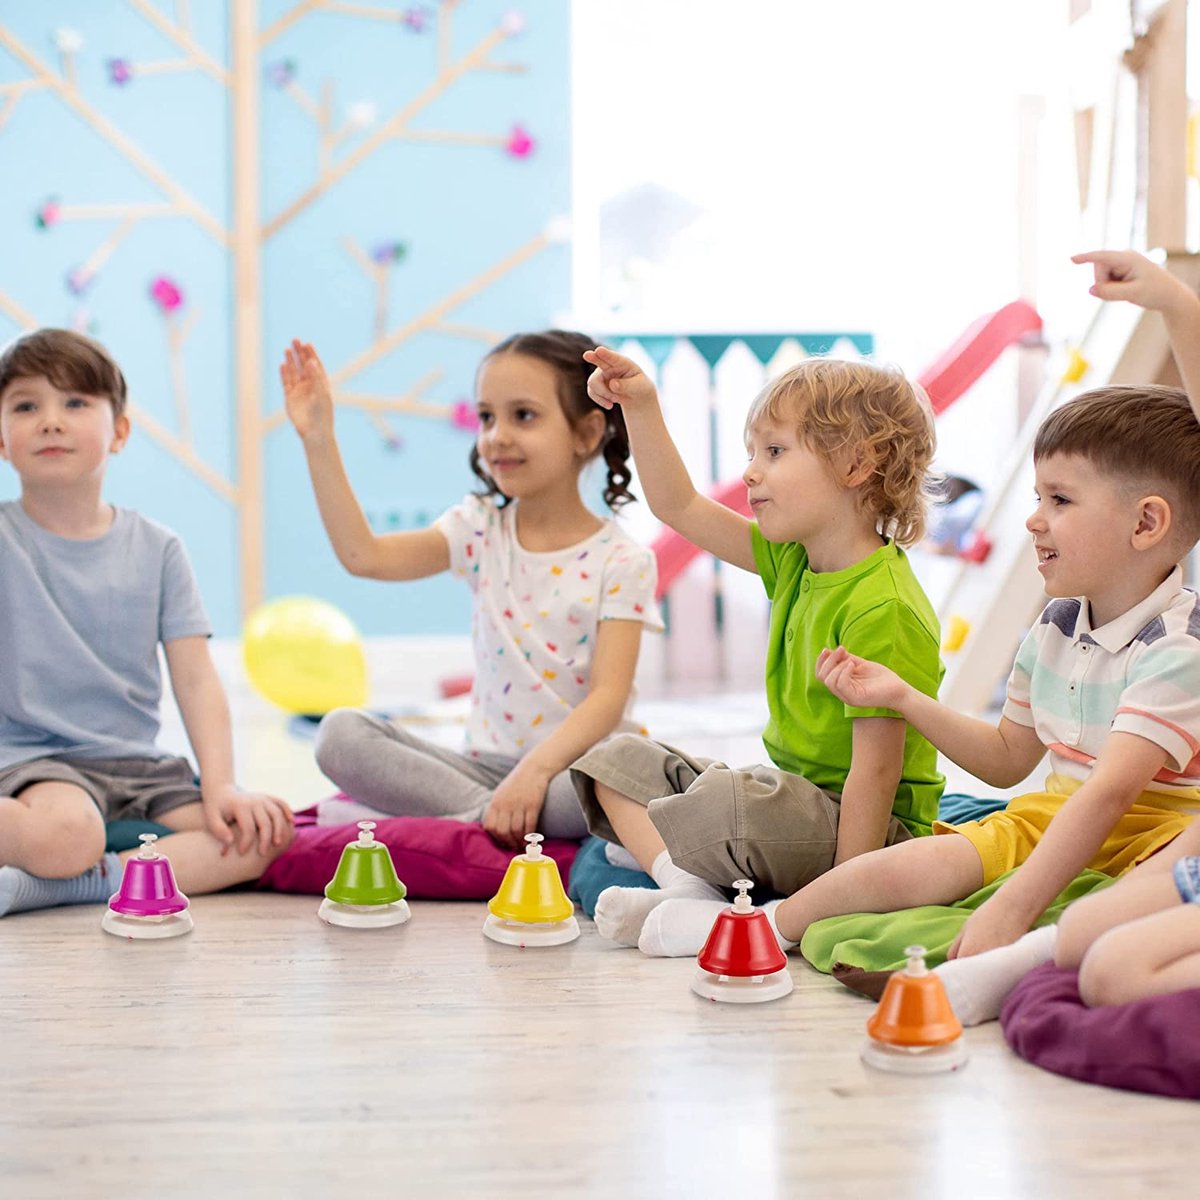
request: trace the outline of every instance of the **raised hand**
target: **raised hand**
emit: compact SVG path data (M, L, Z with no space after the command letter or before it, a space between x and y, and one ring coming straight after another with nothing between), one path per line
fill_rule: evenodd
M1183 282L1141 254L1130 250L1098 250L1072 256L1072 263L1092 265L1094 272L1094 283L1089 290L1092 295L1107 301L1124 300L1144 308L1163 312L1185 303L1196 303L1196 297Z
M595 350L585 352L582 357L596 368L588 380L588 392L593 401L605 409L611 409L614 403L625 405L649 402L657 400L657 392L654 384L634 361L606 347L599 347Z
M850 653L843 647L821 650L816 665L816 677L840 700L851 707L898 709L907 686L901 678L888 668Z
M332 432L334 407L331 387L323 365L314 347L295 339L285 351L284 360L280 367L287 416L302 439Z

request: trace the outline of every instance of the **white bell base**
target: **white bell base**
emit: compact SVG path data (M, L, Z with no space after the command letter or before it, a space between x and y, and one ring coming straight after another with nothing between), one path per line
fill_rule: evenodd
M323 921L332 925L350 928L379 928L399 925L407 922L411 916L411 911L406 901L402 899L386 905L352 905L335 902L325 898L319 907L317 916Z
M156 917L140 917L120 914L111 909L107 909L102 919L101 926L104 931L115 936L133 939L160 939L180 936L191 932L194 927L193 918L188 910Z
M490 914L486 919L482 930L485 936L496 942L523 947L553 946L570 942L580 937L580 929L576 918L572 916L561 922L532 924L500 919Z
M715 1001L734 1003L756 1003L770 1001L787 995L793 990L794 982L788 970L784 968L776 972L761 976L744 977L719 975L701 969L697 970L691 981L691 991L704 998Z
M929 1047L911 1047L894 1045L869 1039L864 1044L861 1054L863 1062L877 1069L900 1074L927 1074L956 1070L966 1062L968 1054L964 1039L960 1036L951 1042Z

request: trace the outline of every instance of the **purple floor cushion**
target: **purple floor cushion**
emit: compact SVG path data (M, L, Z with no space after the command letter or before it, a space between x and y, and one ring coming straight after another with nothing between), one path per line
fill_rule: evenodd
M462 899L490 899L498 889L508 865L517 852L497 845L480 825L430 817L396 817L377 821L374 838L388 846L397 874L406 887L409 898ZM326 826L298 823L292 845L267 868L257 885L259 889L321 896L336 870L344 847L358 837L355 825ZM555 859L566 887L578 843L550 838L542 844L542 851Z
M1200 1099L1200 989L1147 998L1118 1006L1089 1008L1079 996L1076 972L1048 964L1030 971L1010 994L1001 1013L1002 1028L1011 1048L1020 1056L1045 1069L1086 1082L1179 1098Z

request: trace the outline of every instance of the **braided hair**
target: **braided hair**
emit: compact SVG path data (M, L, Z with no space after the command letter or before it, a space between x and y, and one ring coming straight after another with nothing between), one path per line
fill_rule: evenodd
M572 331L549 330L541 332L513 334L491 350L484 360L505 354L517 354L542 361L553 369L558 381L557 394L564 414L573 428L593 411L603 411L605 418L605 428L596 452L605 462L607 474L603 495L606 505L613 511L637 498L629 489L631 474L629 466L630 446L623 414L619 404L608 410L600 409L588 395L587 382L593 367L582 358L584 351L597 349L597 343L585 334ZM470 457L471 469L484 485L488 494L494 496L502 508L509 501L482 467L477 445L472 445Z

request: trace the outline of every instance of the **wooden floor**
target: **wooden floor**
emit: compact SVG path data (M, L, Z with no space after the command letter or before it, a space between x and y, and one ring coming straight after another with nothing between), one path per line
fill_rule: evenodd
M409 1197L843 1196L1034 1197L1194 1194L1197 1106L1083 1086L1037 1070L1007 1052L996 1024L968 1032L970 1061L953 1075L907 1079L873 1072L857 1058L870 1006L793 958L791 996L758 1006L717 1005L690 993L691 961L653 960L603 944L588 921L573 945L536 950L496 945L481 936L482 904L414 902L410 924L381 932L334 929L318 921L314 898L253 894L197 898L194 933L171 941L131 942L101 932L98 907L55 910L3 921L0 964L5 990L0 1190L8 1197Z
M578 942L539 950L499 946L481 936L485 905L413 901L410 924L380 932L334 929L317 920L317 898L244 893L194 899L195 932L170 941L130 942L101 932L99 905L27 914L0 920L0 982L5 1003L0 1045L0 1195L4 1200L237 1198L446 1197L711 1197L1056 1198L1195 1194L1200 1106L1078 1084L1041 1071L1010 1054L996 1024L967 1032L970 1061L954 1075L907 1079L873 1072L858 1057L871 1005L791 957L796 990L785 999L757 1006L714 1005L689 992L692 961L651 959L604 944L585 917ZM329 789L311 765L311 747L287 734L283 719L232 686L243 780L307 804ZM698 735L689 739L669 701L649 706L663 734L731 759L754 760L758 717L742 699L706 702L692 691L685 703Z

